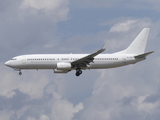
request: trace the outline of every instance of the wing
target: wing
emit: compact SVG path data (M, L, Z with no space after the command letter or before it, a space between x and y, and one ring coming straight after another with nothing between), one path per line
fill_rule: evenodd
M106 42L104 46L99 50L98 51L86 56L75 61L71 62L72 67L75 68L80 68L89 66L90 62L93 62L95 56L96 56L106 50L107 42Z

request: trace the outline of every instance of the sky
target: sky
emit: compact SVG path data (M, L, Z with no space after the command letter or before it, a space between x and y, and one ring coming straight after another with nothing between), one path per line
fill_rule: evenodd
M160 53L159 49L160 43L160 6L160 1L158 0L99 0L15 0L0 0L0 52L1 56L0 61L0 120L118 120L159 120L160 116L160 76L159 72L160 64ZM105 53L113 53L125 49L131 43L141 30L146 27L150 27L150 32L146 52L155 51L152 55L148 56L146 60L133 65L118 68L101 70L85 70L80 77L75 77L75 71L72 71L67 74L54 74L52 70L29 70L22 71L23 75L19 76L17 71L7 67L3 64L7 61L16 56L26 54L39 54L82 53L92 53L101 48L106 40L108 43Z

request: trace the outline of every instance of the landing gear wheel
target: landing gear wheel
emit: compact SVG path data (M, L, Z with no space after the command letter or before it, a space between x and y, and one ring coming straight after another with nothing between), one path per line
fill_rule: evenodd
M82 70L79 70L79 74L81 75L82 74Z
M76 75L76 76L80 76L82 74L82 70L78 69L77 68Z
M22 72L20 70L19 75L22 75Z
M76 74L77 78L79 75L79 73L77 71Z

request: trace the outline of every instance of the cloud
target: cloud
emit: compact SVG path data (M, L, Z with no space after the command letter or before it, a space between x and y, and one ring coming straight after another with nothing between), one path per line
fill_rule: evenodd
M69 2L69 0L44 0L46 1L42 0L24 0L22 3L20 8L23 9L31 9L32 12L32 9L30 8L33 8L33 13L35 13L35 10L42 10L43 12L43 9L46 13L47 14L52 15L54 21L57 22L61 21L66 20L68 19L69 7L68 8Z
M158 68L152 64L159 61L155 58L154 60L146 60L133 66L129 66L121 68L106 70L98 70L98 74L95 70L90 71L95 74L91 76L91 73L87 71L79 78L75 78L72 72L66 75L58 75L51 73L48 71L40 71L35 73L35 71L27 71L23 73L23 76L18 76L15 71L7 70L10 68L2 67L1 65L2 77L0 91L1 96L6 96L5 101L9 101L10 114L6 114L8 115L13 119L24 119L24 118L33 120L46 119L54 119L58 120L65 119L70 120L77 119L81 119L85 120L90 119L112 119L126 119L129 117L138 119L147 118L146 113L152 114L157 109L158 103L150 103L144 102L148 95L154 94L154 87L157 83L157 72L153 76L150 71ZM139 33L146 23L152 26L151 27L158 25L158 21L155 25L151 22L149 22L145 19L130 19L129 21L133 20L138 21L130 25L130 30L121 32L113 31L115 32L104 31L98 32L96 35L92 34L84 36L77 36L69 39L65 42L72 41L71 43L75 40L78 44L82 44L80 40L84 40L90 43L87 39L91 39L96 42L98 38L104 40L105 38L110 39L108 49L113 50L118 48L117 45L118 44L120 48L124 48L125 42L131 43L131 37L135 38L138 32ZM128 20L128 18L113 24L112 28L116 25L120 25ZM151 36L157 36L155 30L151 31ZM23 104L16 105L12 100L16 100ZM83 42L81 50L85 45ZM120 36L124 41L119 40ZM64 45L69 46L70 44L66 44ZM153 78L152 82L149 81ZM1 100L4 100L2 97ZM71 49L75 49L74 47ZM147 58L151 58L150 56ZM150 68L148 71L148 67ZM3 108L4 110L5 104ZM14 111L19 110L16 112Z
M41 115L40 118L40 120L50 120L48 116L44 115Z
M52 113L53 119L58 120L65 120L63 119L69 120L73 120L71 119L75 116L73 115L83 109L83 105L84 104L80 103L74 107L72 106L74 105L66 101L62 100L59 101L55 102L53 105L52 109Z
M110 32L126 32L130 30L130 29L137 28L138 24L139 25L142 27L148 27L152 24L150 22L145 20L144 22L142 19L138 19L140 20L129 20L122 22L124 23L121 22L113 26L110 30Z
M47 1L39 0L31 0L33 1L29 0L24 0L21 7L25 7L23 8L28 7L34 8L39 10L42 9L46 9L48 11L49 10L53 10L58 8L62 3L63 2L67 2L69 1L57 0L45 0Z
M72 0L73 7L84 8L114 8L114 10L120 9L121 7L121 9L134 10L154 10L158 11L160 10L158 6L160 2L157 0L136 0L132 1L120 0L122 1L116 0L112 1L108 0L98 0L100 1L92 0ZM138 14L137 12L136 14Z
M142 102L147 103L152 103L150 104L158 103L160 99L159 90L160 92L159 84L156 91L156 92L149 95L145 97L144 101Z
M3 110L1 111L0 112L0 118L5 120L9 120L11 115L12 115L12 112L8 112L8 111Z
M69 8L69 0L56 0L40 1L32 0L34 1L23 0L19 0L15 2L12 2L8 0L4 2L1 1L1 5L2 6L0 17L1 18L0 29L1 36L0 37L0 43L1 50L0 52L2 55L4 59L5 60L20 54L37 53L45 53L49 51L49 50L54 47L48 44L55 44L59 43L61 39L55 35L55 31L57 30L57 25L60 21L64 21L68 20ZM4 52L7 54L2 54ZM4 44L6 45L4 48ZM5 8L2 7L6 6ZM18 48L20 49L15 49Z
M126 22L114 25L110 30L110 32L125 32L131 29L131 26L137 21L131 20L133 21L128 20L130 21L126 21Z
M3 73L3 76L1 76L2 80L1 79L0 90L0 95L5 96L9 98L13 97L16 93L15 94L14 90L19 89L22 93L26 94L25 93L30 95L31 99L37 98L41 98L43 95L43 91L44 87L48 84L49 80L48 80L47 76L42 75L40 79L39 80L39 76L35 75L34 77L34 75L32 76L31 74L30 78L28 78L27 82L26 80L22 80L17 76L18 74L16 75L12 72L16 72L15 71L11 72L5 72L7 71L5 67L4 69L4 66L1 66L1 73ZM37 83L38 81L38 85Z
M50 120L48 116L44 115L41 115L40 118L40 120Z
M108 1L102 0L98 1L90 0L82 1L74 0L48 0L44 1L40 0L20 0L12 2L8 0L5 1L0 1L0 16L1 20L0 25L0 50L1 56L0 69L1 73L0 92L0 119L11 120L55 120L59 120L63 119L72 120L107 120L105 119L116 120L134 119L139 120L148 119L159 120L159 90L157 90L159 86L159 66L160 55L159 46L160 44L159 39L160 35L159 34L160 21L153 14L153 17L142 17L142 13L145 15L147 11L136 12L126 8L132 7L134 9L142 7L143 10L149 8L147 4L153 1L149 1L145 4L135 1L130 2L122 1ZM4 66L4 62L12 57L22 54L35 53L88 53L94 52L100 48L107 39L108 41L107 52L111 53L126 48L144 27L150 27L151 29L147 49L147 51L155 50L156 51L153 55L148 56L146 60L137 64L119 68L103 70L87 70L83 72L82 76L78 77L74 76L75 70L65 75L57 74L53 74L53 71L23 71L23 75L19 76L17 72ZM77 14L77 18L81 21L81 15L78 15L77 10L82 10L79 6L89 8L84 10L87 13L89 9L92 17L94 14L96 23L92 23L93 19L89 17L83 21L91 26L95 26L96 31L91 29L90 33L75 33L72 27L67 28L66 31L71 31L70 35L66 37L63 31L56 31L59 26L63 26L62 29L67 26L73 26L74 18ZM115 15L111 12L108 17L97 17L99 15L91 10L99 10L101 15L104 16L105 10L104 8L111 8L116 9L120 7L124 7L128 10L127 18L120 11ZM76 24L77 29L85 24ZM68 19L69 13L72 20ZM151 6L151 12L153 9ZM59 21L65 21L63 23Z
M125 119L129 118L134 119L147 119L151 115L158 109L159 105L159 96L155 95L148 96L148 94L152 94L155 90L154 87L157 86L159 78L157 72L151 72L151 70L156 71L160 68L153 65L156 63L158 65L159 56L158 58L154 53L153 55L148 57L145 61L137 64L115 69L102 70L98 70L100 75L96 81L93 87L93 91L91 96L84 101L84 108L79 116L82 120L89 119L95 120L98 119L104 120L102 119ZM126 48L122 45L127 42L130 43L142 29L142 28L147 26L151 27L151 31L149 41L151 43L146 46L151 48L147 50L152 50L155 42L159 40L151 37L155 36L155 31L160 31L152 27L157 25L157 23L153 23L145 18L136 20L135 19L125 20L125 19L120 22L114 24L111 29L117 26L120 28L119 30L123 29L126 25L128 29L127 31L117 31L116 28L114 32L108 32L107 36L110 36L107 38L115 38L110 40L112 46L108 46L115 49L118 44L120 48ZM131 21L133 20L136 21L128 25L123 23L131 23L127 21ZM153 101L156 100L156 102L152 103L149 101ZM121 37L122 41L118 39ZM91 116L86 116L89 114Z
M36 120L36 118L32 117L28 117L27 120Z
M0 118L13 119L22 120L20 119L26 118L30 120L48 120L52 119L63 120L64 118L68 120L72 120L76 113L84 109L83 103L74 104L69 101L63 96L62 95L61 90L60 88L63 83L59 82L58 81L60 81L61 77L57 77L57 83L58 84L54 83L54 84L50 81L49 83L45 84L46 80L42 78L43 80L44 81L39 81L35 83L34 83L37 79L38 78L31 79L32 82L27 82L23 78L23 82L18 81L14 81L14 79L12 76L13 83L8 82L7 86L2 81L1 84L6 87L6 92L2 92L0 96L0 102L1 100L0 109L1 112L3 109L10 111L6 113L3 111L3 115L4 116L0 115ZM13 92L14 94L9 96L7 91ZM1 88L1 92L3 89L5 88ZM27 81L28 81L30 79L29 77ZM31 75L30 75L30 76L34 77ZM10 87L13 86L15 87Z
M156 0L140 0L143 1L145 4L145 2L148 3L148 9L152 9L159 11L160 10L158 6L159 6L158 3L159 5L160 1ZM150 8L149 7L150 5Z
M147 96L140 96L138 99L138 106L137 107L140 112L143 112L152 114L153 111L158 107L159 107L159 103L158 102L156 103L148 103L144 102L144 101L146 97Z

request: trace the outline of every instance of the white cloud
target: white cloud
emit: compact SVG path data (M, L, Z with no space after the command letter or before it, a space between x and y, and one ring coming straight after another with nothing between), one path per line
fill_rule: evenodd
M55 46L52 44L47 44L43 47L47 48L51 48Z
M25 80L19 76L17 76L19 75L15 73L18 71L13 71L11 72L9 71L1 65L1 71L2 74L1 78L2 78L0 86L0 94L1 96L5 96L9 98L13 97L15 94L14 90L19 89L22 93L30 95L31 99L40 98L43 96L43 90L44 88L49 82L48 78L44 75L41 75L40 79L38 75L34 75L30 74L27 78L29 79Z
M30 106L27 105L22 108L23 109L17 110L16 114L17 112L17 118L20 119L30 107Z
M50 120L48 116L44 115L41 115L40 118L40 120Z
M124 21L123 21L116 24L110 29L110 32L128 32L130 29L137 28L137 26L146 27L150 26L152 24L150 22L146 20L144 21L140 19L136 20L132 19Z
M32 76L32 79L30 80L25 81L21 82L20 82L19 86L19 90L24 93L27 94L29 94L31 98L31 99L35 99L43 97L43 92L44 88L49 82L48 78L44 75L40 76L42 77L40 79L39 76L35 75L37 76Z
M160 2L159 0L140 0L143 1L145 3L146 1L149 5L148 4L148 9L153 9L159 11L160 10L159 6Z
M29 117L25 120L35 120L37 119L33 117Z
M124 8L129 10L130 9L143 10L141 9L146 10L146 9L153 10L158 10L158 11L160 10L159 5L160 1L158 0L136 0L132 1L120 0L122 1L116 0L112 1L108 0L98 0L100 1L92 0L72 0L72 5L73 3L72 7L89 8L114 8L116 10L120 8ZM138 14L137 12L136 14Z
M83 105L84 104L80 103L74 107L73 104L64 100L60 100L58 101L57 101L53 104L52 109L52 116L54 120L65 120L63 119L68 120L73 120L71 119L75 116L73 115L83 109Z
M108 0L98 0L100 1L92 0L72 0L73 7L76 7L74 6L79 7L94 8L100 8L98 7L104 8L102 7L110 8L119 4L121 4L121 1L116 0L112 1Z
M131 26L137 21L133 20L129 20L122 23L119 23L113 26L110 30L110 32L125 32L131 29Z
M42 0L24 0L22 4L23 7L29 7L34 8L39 10L42 9L46 9L48 11L49 10L53 10L59 8L59 5L60 7L63 2L69 2L66 0L44 0L46 1Z
M1 111L0 112L0 119L3 120L10 120L10 116L14 113L12 112L3 110Z
M118 18L110 20L112 22L102 25L107 25L112 26L110 31L101 31L93 34L77 35L73 34L73 36L65 41L60 49L65 52L74 52L78 53L87 51L92 52L103 45L104 41L108 40L107 52L110 51L115 51L122 48L123 49L131 42L142 29L144 27L152 27L149 42L147 49L151 50L154 48L156 52L150 56L144 61L134 65L116 69L106 70L98 70L98 74L95 70L88 71L84 71L83 75L78 78L74 76L73 72L65 75L57 75L50 72L40 72L30 71L24 72L22 76L20 76L15 72L1 64L0 69L1 73L0 94L0 100L7 100L6 104L0 104L0 119L5 120L21 119L36 120L54 120L52 119L61 120L88 120L90 119L95 120L99 119L104 120L108 119L112 120L133 118L137 120L145 119L147 114L154 116L155 111L158 111L159 103L159 99L154 103L145 103L144 100L147 96L155 92L159 83L159 66L160 68L159 59L159 30L160 22L152 21L152 18ZM53 32L53 29L46 29L53 25L51 24L46 25L52 18L55 22L66 20L68 17L68 13L69 9L68 5L69 0L48 0L44 1L40 0L23 0L21 6L21 10L28 12L29 11L35 15L28 17L29 23L24 22L19 24L19 20L11 21L1 25L5 25L9 24L13 30L9 33L16 31L19 26L23 26L17 33L27 38L26 41L31 41L26 46L26 42L22 42L25 46L19 45L22 47L39 43L38 45L33 47L32 52L39 46L44 46L44 48L53 48L59 45L59 41L55 46L55 42L52 36ZM91 0L87 1L81 0L78 5L86 3L87 8L92 7L100 7L105 6L109 7L114 6L116 1L97 1ZM45 32L43 31L48 30L45 35L50 41L46 43L46 38L43 43L39 42L35 36ZM2 55L12 56L11 52L13 49L5 45L3 41L4 51ZM19 38L19 42L14 38L8 39L5 37L0 39L7 40L12 47L11 40L16 44L23 40ZM21 48L12 46L18 50L13 54L19 54ZM9 28L2 30L7 37ZM30 49L25 49L21 52L26 53ZM38 31L42 28L42 32L33 33L34 31ZM10 14L5 14L6 18L10 18ZM13 28L14 21L18 21L14 27ZM16 88L21 94L17 95ZM41 22L39 18L40 15L43 20ZM31 40L27 37L34 36ZM72 27L73 23L67 23ZM24 34L20 34L22 30L24 30ZM74 45L70 46L74 43L79 46ZM35 17L34 21L31 17ZM38 27L43 24L45 26ZM80 27L80 23L76 28ZM37 52L43 52L43 50L39 51ZM28 96L27 97L23 99L24 96ZM90 48L91 45L95 46ZM45 13L45 16L41 15ZM43 19L47 17L47 20ZM34 22L31 25L30 22ZM17 104L17 106L12 106ZM6 52L10 53L9 55Z
M152 114L153 111L158 107L159 107L159 101L154 103L148 103L144 102L144 101L146 97L147 96L140 96L137 101L138 102L137 105L138 110L143 113L148 114Z
M53 18L53 19L55 22L64 21L68 19L69 7L68 8L69 2L69 0L23 0L22 4L21 4L20 8L25 10L26 9L31 9L31 10L33 14L38 13L34 10L44 10L46 13L48 15Z
M152 115L158 109L159 105L159 101L155 103L148 103L144 102L144 100L148 94L153 94L158 86L159 82L158 72L156 72L159 68L155 66L159 64L159 57L153 54L152 57L148 55L148 59L137 64L119 68L115 69L105 70L97 70L100 74L99 78L96 81L93 87L93 91L91 96L84 101L84 110L82 110L81 119L85 120L90 119L95 120L98 118L102 120L105 119L127 119L130 115L130 117L135 116L134 118L139 120L143 118L147 118L148 114ZM131 42L142 29L144 27L148 27L152 28L150 33L150 37L148 42L152 44L147 44L147 48L153 46L154 46L153 42L159 43L159 39L157 37L155 41L156 32L154 31L159 31L158 26L160 25L159 22L153 24L149 19L145 18L141 19L128 19L128 18L114 24L111 28L113 31L108 33L108 39L115 38L109 41L111 45L109 47L115 49L118 45L124 49L123 45L128 41ZM124 32L123 28L126 28ZM115 44L112 46L113 42ZM86 116L89 114L91 116ZM157 64L154 66L152 65Z

